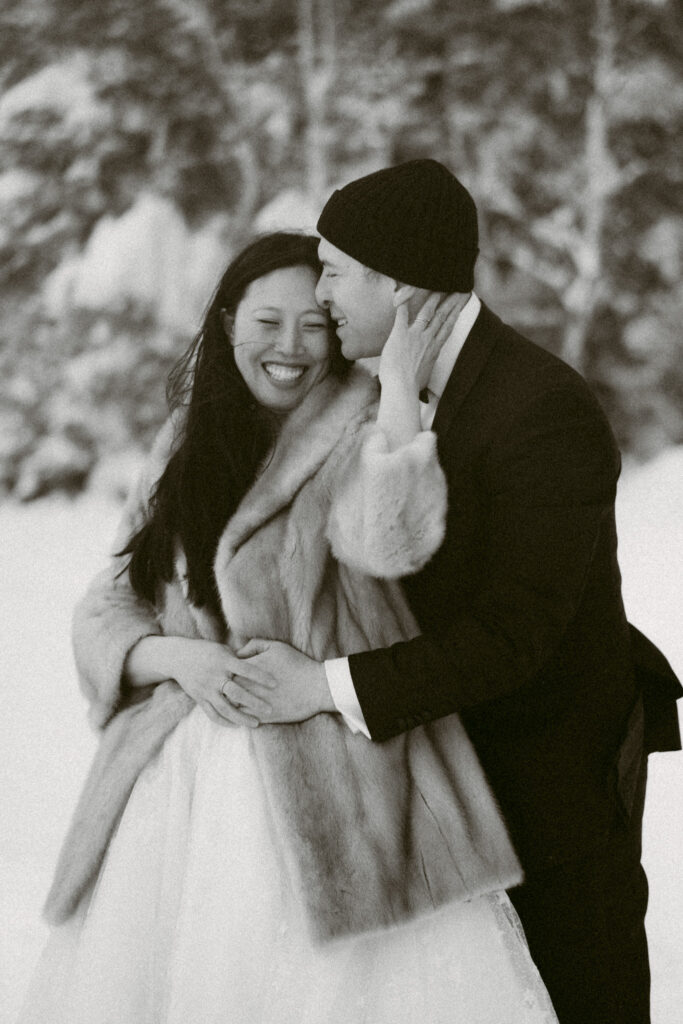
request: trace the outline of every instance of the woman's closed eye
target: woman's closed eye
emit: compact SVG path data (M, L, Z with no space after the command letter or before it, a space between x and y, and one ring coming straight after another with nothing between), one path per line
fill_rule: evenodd
M309 322L301 325L303 330L312 331L327 330L327 324L324 322ZM256 322L269 327L277 327L281 326L280 321L272 319L262 318L258 318Z

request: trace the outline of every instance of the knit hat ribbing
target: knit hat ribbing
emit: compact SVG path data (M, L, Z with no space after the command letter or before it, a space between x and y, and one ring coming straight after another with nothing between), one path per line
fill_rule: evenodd
M478 252L477 208L468 191L446 167L434 160L419 159L375 172L355 180L333 193L323 209L317 224L319 234L336 247L367 267L407 284L436 291L469 292L474 284L473 270Z

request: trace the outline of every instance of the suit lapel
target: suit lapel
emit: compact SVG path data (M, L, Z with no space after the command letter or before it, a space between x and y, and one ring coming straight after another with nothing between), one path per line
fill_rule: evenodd
M496 344L500 320L483 303L481 310L463 346L438 404L432 427L439 437L445 437L457 413L487 362Z

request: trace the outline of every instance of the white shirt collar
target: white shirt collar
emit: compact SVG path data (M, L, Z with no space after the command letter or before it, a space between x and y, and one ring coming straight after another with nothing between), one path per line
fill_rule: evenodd
M428 389L437 399L441 397L459 354L479 314L481 307L481 301L473 291L456 321L450 336L444 344L435 362L427 385Z

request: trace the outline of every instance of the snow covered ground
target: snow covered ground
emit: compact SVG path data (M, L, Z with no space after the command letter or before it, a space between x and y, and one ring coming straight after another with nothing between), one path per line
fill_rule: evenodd
M69 622L73 604L104 557L118 517L117 507L89 494L73 502L54 498L23 507L0 506L0 592L2 713L0 723L0 1024L12 1023L47 931L38 917L60 841L94 747L94 738L86 724L84 704L77 693L69 643ZM629 617L664 649L679 674L683 674L683 449L672 449L645 467L628 467L620 486L618 508L624 591ZM645 864L652 887L648 920L653 976L653 1024L677 1024L683 999L683 760L680 753L651 757L645 828Z

